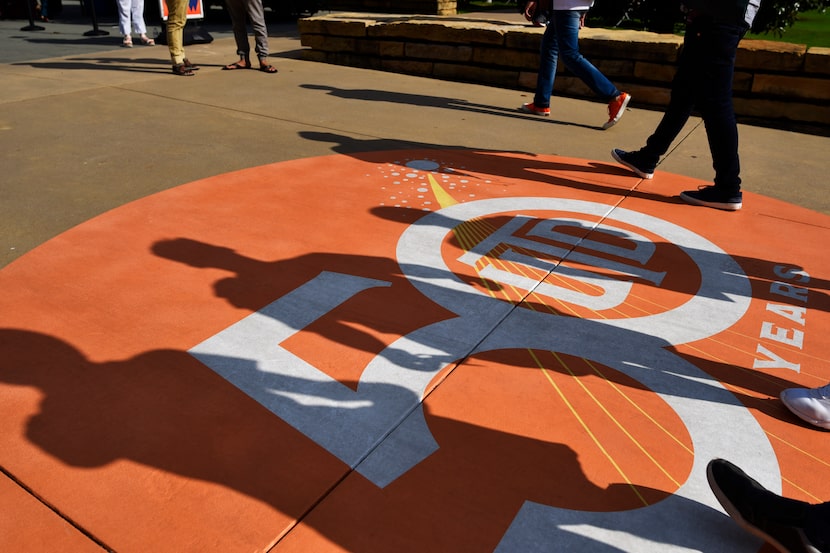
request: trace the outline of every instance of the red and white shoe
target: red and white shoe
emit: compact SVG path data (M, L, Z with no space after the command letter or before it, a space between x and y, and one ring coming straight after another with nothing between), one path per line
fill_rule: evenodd
M608 105L609 120L602 127L604 130L612 127L620 120L624 113L626 108L632 98L628 93L622 92L613 100Z
M520 110L526 113L542 116L550 116L550 107L540 107L536 106L533 102L530 103L526 103L521 106Z

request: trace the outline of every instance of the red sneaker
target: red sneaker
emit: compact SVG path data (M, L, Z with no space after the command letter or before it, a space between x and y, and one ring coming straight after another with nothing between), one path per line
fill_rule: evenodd
M608 129L615 125L620 120L624 113L627 106L631 99L630 95L624 92L623 92L608 104L609 120L603 125L602 129Z
M550 107L540 107L536 106L533 102L530 103L526 103L521 106L520 110L526 113L542 116L550 116Z

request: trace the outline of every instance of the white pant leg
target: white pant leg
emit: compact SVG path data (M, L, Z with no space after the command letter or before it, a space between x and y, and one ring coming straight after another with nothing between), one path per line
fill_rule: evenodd
M133 28L138 34L142 35L146 34L146 27L143 15L144 15L144 0L132 0L132 7L131 12Z
M117 5L119 20L119 30L121 34L125 36L131 34L131 16L130 18L132 0L117 0Z

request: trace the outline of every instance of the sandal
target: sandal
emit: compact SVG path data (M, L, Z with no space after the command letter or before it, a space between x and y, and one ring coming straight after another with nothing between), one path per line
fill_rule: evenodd
M277 73L278 71L276 67L272 65L267 62L267 56L265 57L259 57L258 60L260 65L258 70L263 72L270 73Z
M145 35L140 35L140 39L142 43L143 44L147 46L153 46L156 44L154 40L155 39L150 38Z
M238 61L224 66L222 70L250 69L252 67L249 60L245 58L241 58Z
M180 76L194 76L195 74L192 69L187 66L183 63L179 64L173 64L172 69L173 74Z
M132 48L133 44L133 43L130 35L124 35L122 43L122 47Z
M200 70L200 66L197 65L192 63L188 58L184 58L183 61L183 65L188 69L192 71Z

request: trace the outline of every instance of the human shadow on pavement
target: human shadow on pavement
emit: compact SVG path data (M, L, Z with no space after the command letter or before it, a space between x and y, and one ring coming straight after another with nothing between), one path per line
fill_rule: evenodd
M42 333L8 328L0 330L0 385L36 389L42 396L20 436L71 468L102 469L97 486L115 486L123 499L116 505L82 507L67 496L84 497L90 492L73 480L73 471L42 476L20 467L32 461L5 451L3 464L10 474L27 473L27 480L60 509L71 502L76 508L62 511L70 522L96 536L104 547L117 549L125 537L133 543L144 524L133 515L133 501L155 503L162 512L188 491L184 488L169 498L155 494L158 478L110 478L106 466L125 460L182 477L207 482L255 498L287 515L286 528L264 528L265 541L289 529L297 519L347 551L388 551L391 539L397 551L493 551L519 507L527 500L573 509L631 509L660 502L673 492L635 483L597 485L587 478L578 454L568 446L480 425L426 409L428 421L442 448L383 490L348 472L350 468L332 459L303 436L290 431L268 412L248 407L244 398L183 350L150 350L129 359L93 361L68 342ZM156 519L154 533L200 531L181 520L170 526ZM503 397L477 397L476 411L485 412L501 404ZM693 532L672 536L678 546L695 547ZM709 520L714 510L690 501L689 510ZM397 529L393 533L353 531L366 526ZM15 432L7 431L3 440L13 440Z
M54 61L41 61L17 62L13 65L21 65L44 69L77 70L96 70L147 73L169 73L170 60L162 54L159 58L122 58L102 57L98 59L84 58L65 58Z
M520 179L624 197L641 198L665 203L680 204L684 203L679 197L662 193L659 188L652 191L641 188L643 180L632 176L631 172L611 162L605 163L593 161L586 164L575 164L562 160L551 161L537 154L525 152L508 152L449 145L440 145L385 138L358 138L335 133L315 131L300 131L299 136L308 140L333 143L332 150L365 161L379 160L378 152L411 149L435 150L437 155L441 152L463 152L465 168L454 168L455 174L468 174L485 173L491 176ZM603 183L603 176L631 176L630 186L626 184L615 185ZM562 173L586 174L586 180L577 180L565 177ZM522 154L522 159L505 158L505 154Z
M361 375L373 358L380 357L406 370L434 372L462 364L478 342L509 316L510 310L481 335L472 337L464 344L460 334L456 337L416 331L442 321L450 321L457 316L450 310L453 299L444 307L416 294L406 274L437 283L447 279L458 278L470 286L469 295L479 295L472 287L481 283L474 273L449 276L447 268L402 266L388 258L330 254L311 254L294 259L267 261L248 258L231 249L180 238L154 244L154 254L197 268L217 268L232 274L213 283L213 293L237 307L255 312L313 279L322 270L388 282L390 286L367 289L301 329L288 314L282 316L278 309L268 311L268 317L277 317L283 325L295 326L294 330L317 335L328 346L342 349L342 361L331 377L351 380L357 390ZM684 350L680 357L723 382L731 385L732 393L745 404L761 408L773 418L794 422L795 418L775 401L758 398L760 393L776 399L782 389L797 386L794 380L722 362L704 353L692 354ZM641 349L676 351L676 347L656 337L603 324L599 315L596 321L574 321L585 328L581 333L592 338L586 343L618 344L614 357L636 363ZM700 387L685 376L669 371L663 376L667 394L694 399L703 396L708 384ZM414 211L390 207L374 209L374 214L406 225L414 223L421 215ZM542 300L538 290L511 308L542 313L550 313L550 305ZM702 292L681 280L667 279L664 284L683 296L692 297ZM516 368L540 369L533 355L515 355L511 361ZM719 258L722 254L704 252L697 254L712 266L727 266ZM451 218L439 218L433 223L445 227L448 233L461 222ZM415 346L398 346L394 336L408 336L420 342ZM734 300L728 295L714 293L709 299L728 305ZM495 228L505 224L508 217L493 217L489 221ZM503 285L494 280L484 288L495 294ZM591 370L570 368L576 377L593 375ZM550 321L573 317L569 310L561 310ZM635 381L620 381L624 386L642 389L647 387ZM306 345L303 351L315 360L315 347ZM504 306L505 301L493 298L492 306ZM416 393L410 405L416 405L420 399ZM616 381L616 372L609 372L609 380ZM321 367L331 363L320 357ZM545 318L540 316L537 323L544 326ZM756 393L741 393L741 387ZM456 301L464 301L463 296L455 295ZM593 349L586 345L586 356ZM591 229L583 229L587 238ZM642 285L654 285L642 279ZM407 316L390 316L404 312Z
M602 127L563 121L551 117L543 118L521 112L517 107L513 108L475 103L467 100L421 94L403 93L377 89L346 89L333 87L329 85L303 84L301 88L326 91L330 95L348 100L356 100L374 102L381 102L439 108L521 119L533 119L543 123L579 127L589 129L599 129ZM598 107L598 111L602 111L602 107Z

